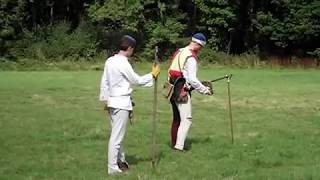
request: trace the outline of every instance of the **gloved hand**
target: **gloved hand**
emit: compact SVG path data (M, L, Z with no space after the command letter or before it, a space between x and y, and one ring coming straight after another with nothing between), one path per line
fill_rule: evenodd
M154 79L155 78L156 79L160 73L160 66L161 65L157 64L154 63L152 67L152 72L151 73Z
M212 82L208 81L201 81L201 82L203 85L212 89Z
M204 94L207 95L213 95L213 89L212 89L208 87L207 88L207 89Z
M207 89L205 93L203 94L209 95L213 95L214 93L213 87L212 86L212 82L208 81L201 81L202 84L207 87Z

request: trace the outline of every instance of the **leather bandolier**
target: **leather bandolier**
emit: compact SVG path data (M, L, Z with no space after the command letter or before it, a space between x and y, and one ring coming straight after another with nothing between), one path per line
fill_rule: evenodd
M173 96L172 95L173 100L177 100L177 97L183 93L189 93L191 96L191 92L192 88L191 88L187 85L186 80L183 76L183 72L182 71L186 62L187 62L188 58L193 57L196 59L196 54L192 51L186 47L184 48L179 49L174 53L168 72L168 79L170 83L174 85L174 89Z

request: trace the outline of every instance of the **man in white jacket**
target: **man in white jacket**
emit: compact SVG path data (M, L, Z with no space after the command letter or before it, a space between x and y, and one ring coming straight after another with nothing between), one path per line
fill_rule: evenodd
M133 53L137 41L132 37L128 35L124 35L121 40L118 53L110 57L106 60L104 70L101 81L100 90L100 100L106 104L109 115L111 128L111 133L108 146L108 174L120 173L124 171L128 170L129 166L125 158L122 143L126 130L126 126L129 119L129 115L132 110L131 92L133 91L131 85L133 84L145 86L149 87L153 85L153 78L155 78L159 75L160 71L159 65L154 65L152 68L152 72L143 76L139 76L132 68L132 67L128 61L128 59Z
M171 64L168 71L169 80L173 85L175 82L175 91L179 91L171 98L171 102L173 114L173 119L171 129L171 142L172 148L182 151L184 150L184 144L190 127L192 123L191 93L191 88L202 94L208 95L212 95L213 91L212 89L204 85L198 80L197 75L197 54L200 50L205 44L206 40L205 36L201 33L197 33L192 36L191 41L188 46L177 50L173 56ZM182 79L180 78L185 78L186 83L181 84L177 83L177 79ZM185 97L180 97L183 95Z

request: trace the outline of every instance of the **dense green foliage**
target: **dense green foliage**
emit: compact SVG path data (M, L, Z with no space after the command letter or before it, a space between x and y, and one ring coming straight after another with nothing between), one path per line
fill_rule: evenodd
M206 17L200 19L200 24L205 31L207 29L210 35L209 38L209 44L217 50L225 49L227 46L227 42L230 29L234 27L237 19L235 13L236 5L233 5L234 2L227 0L211 0L207 1L197 0L196 2L201 13L201 17Z
M176 2L164 2L151 0L147 1L137 0L125 1L111 0L109 1L105 1L101 3L96 3L90 6L88 10L88 14L92 22L103 25L103 29L106 34L109 32L126 32L130 31L135 34L141 39L141 43L145 44L144 46L147 57L151 57L152 53L151 52L155 45L158 45L163 50L174 47L178 40L181 36L186 27L181 21L187 16L178 9ZM117 40L113 38L112 41Z
M316 0L275 0L271 1L265 0L261 1L225 0L188 0L184 1L178 0L77 0L73 1L51 0L30 0L26 1L18 0L1 0L0 11L0 56L12 59L24 57L39 59L38 55L50 59L58 59L55 54L61 50L60 57L71 56L71 59L86 58L104 50L110 53L115 50L117 41L122 34L127 33L134 35L139 40L138 54L142 53L145 57L150 59L155 45L160 46L161 54L167 57L178 47L185 44L193 33L200 31L204 32L208 38L208 48L234 54L239 54L247 52L259 54L286 55L304 56L317 54L320 38L320 2ZM31 49L42 45L40 53ZM61 30L61 21L65 23L65 29ZM27 49L22 50L21 41ZM79 27L87 31L79 31ZM60 39L56 40L57 33ZM79 45L74 43L80 41Z
M320 1L289 0L285 1L281 1L271 1L272 9L261 9L257 14L257 26L259 34L267 39L266 41L272 42L276 47L285 50L289 51L291 53L295 50L303 49L306 50L314 50L314 47L319 47L320 33Z
M156 169L152 169L151 160L152 88L136 88L133 98L136 102L134 124L128 126L124 143L127 159L131 166L131 170L128 175L112 177L107 175L107 144L110 133L109 121L98 100L98 87L102 72L89 71L75 72L0 72L0 129L0 169L1 179L15 180L24 179L58 180L79 179L173 180L182 179L208 180L217 179L252 180L264 179L283 180L320 179L320 138L320 116L319 71L287 70L228 69L202 68L198 75L202 79L212 79L228 73L235 74L231 80L231 89L234 124L235 144L231 144L227 104L226 81L215 82L216 95L208 97L193 93L193 122L187 141L189 149L186 153L179 153L170 149L169 144L170 137L171 109L169 103L159 95L157 133L158 159ZM135 67L140 74L149 72L151 64ZM159 82L165 81L165 72L160 77Z
M42 28L39 28L35 31L24 31L24 39L18 40L10 50L8 56L15 57L26 58L30 58L45 61L49 59L62 60L67 57L77 60L81 57L86 58L90 58L96 55L96 47L94 35L94 32L90 32L84 25L81 25L73 31L69 33L69 25L65 23L59 23L54 26L50 26Z
M12 46L14 40L16 40L18 34L22 31L25 14L25 1L23 0L0 0L0 57L5 55L5 54L10 46Z

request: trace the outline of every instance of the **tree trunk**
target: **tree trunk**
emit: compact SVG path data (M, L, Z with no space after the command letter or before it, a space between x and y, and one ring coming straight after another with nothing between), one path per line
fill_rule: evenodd
M32 23L32 27L35 28L36 28L37 22L36 23L37 17L37 12L36 7L34 1L35 0L29 0L31 8Z

